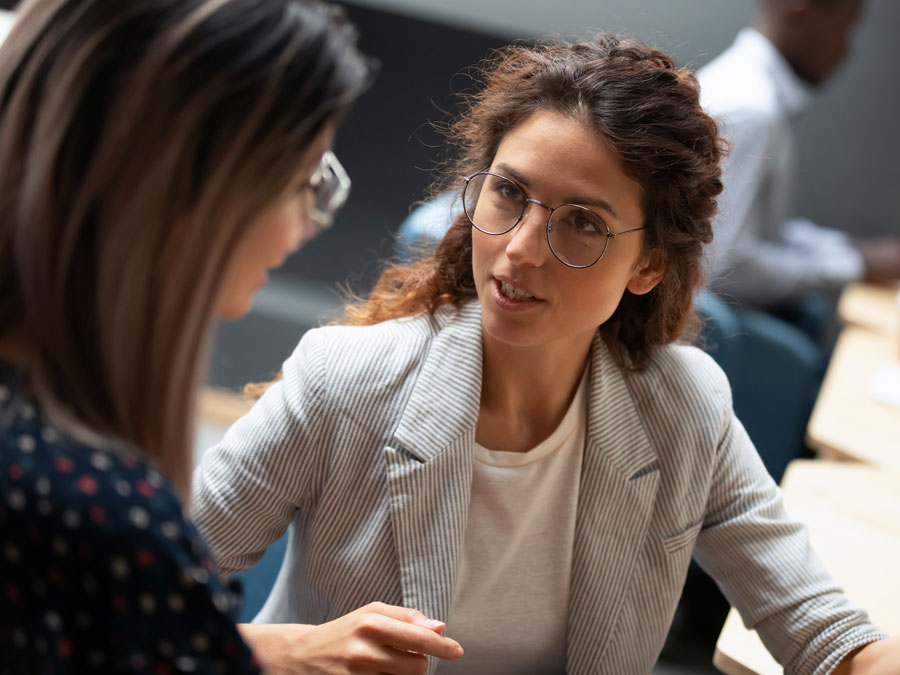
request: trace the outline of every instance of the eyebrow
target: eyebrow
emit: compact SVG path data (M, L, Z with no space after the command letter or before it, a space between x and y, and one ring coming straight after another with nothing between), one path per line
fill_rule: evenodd
M593 206L608 212L616 219L621 221L621 217L616 209L606 200L594 198L574 197L565 200L563 203L569 203L584 206ZM509 165L502 162L496 165L496 169L502 171L512 178L526 187L531 187L531 183L525 176Z

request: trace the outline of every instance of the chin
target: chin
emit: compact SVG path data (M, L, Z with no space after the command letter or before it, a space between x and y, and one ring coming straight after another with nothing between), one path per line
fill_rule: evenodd
M526 324L512 325L508 322L483 315L483 329L487 336L497 342L513 347L531 347L541 343L540 337L534 329L533 325Z
M252 296L240 302L233 301L220 303L217 312L218 318L226 321L240 319L249 312L252 305Z

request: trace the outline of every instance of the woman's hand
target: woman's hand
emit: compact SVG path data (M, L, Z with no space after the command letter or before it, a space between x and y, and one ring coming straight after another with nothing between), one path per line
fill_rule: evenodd
M325 624L317 625L287 624L242 624L238 628L268 673L279 674L293 673L331 675L386 673L393 675L421 675L427 670L426 654L445 659L457 659L464 653L457 641L439 635L445 624L427 618L416 610L375 602Z
M831 675L900 675L900 635L890 638L873 642L852 653L836 667Z

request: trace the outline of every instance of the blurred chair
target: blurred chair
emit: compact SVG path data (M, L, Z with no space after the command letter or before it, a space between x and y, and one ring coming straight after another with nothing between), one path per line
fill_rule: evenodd
M407 262L429 253L446 232L450 225L462 211L461 193L456 192L447 192L414 208L398 229L395 253L398 261Z
M824 371L824 355L818 346L800 329L780 319L760 311L732 308L721 297L709 291L702 291L695 302L703 322L703 329L699 345L713 357L726 373L732 388L734 412L746 428L769 472L779 482L790 460L809 454L804 441L806 427Z
M238 617L238 623L249 623L262 608L273 586L281 566L286 551L288 534L287 533L269 547L261 559L251 568L237 574L233 577L241 583L243 594L243 600Z

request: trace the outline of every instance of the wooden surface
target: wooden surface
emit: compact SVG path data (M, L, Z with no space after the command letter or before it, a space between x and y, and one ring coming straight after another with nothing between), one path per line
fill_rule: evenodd
M837 343L807 429L807 440L825 458L861 461L878 466L900 470L900 407L877 401L870 396L869 389L874 374L883 366L900 365L900 336L887 336L856 327L848 327L843 330Z
M0 10L0 42L1 44L11 28L14 20L13 13L5 10Z
M852 602L867 609L873 622L890 634L900 634L900 577L897 573L897 561L900 557L900 472L886 471L864 465L816 460L797 460L789 466L783 481L785 507L791 516L808 524L812 544L832 575L844 589ZM782 673L782 669L767 652L755 632L744 628L736 612L732 609L717 643L714 665L729 675L774 675Z
M243 415L252 407L253 402L240 394L222 389L210 387L206 387L201 391L198 401L197 415L200 421L226 428Z
M842 293L838 306L838 315L845 324L866 328L872 331L892 336L900 336L900 307L897 303L900 286L883 286L858 283L849 285Z

